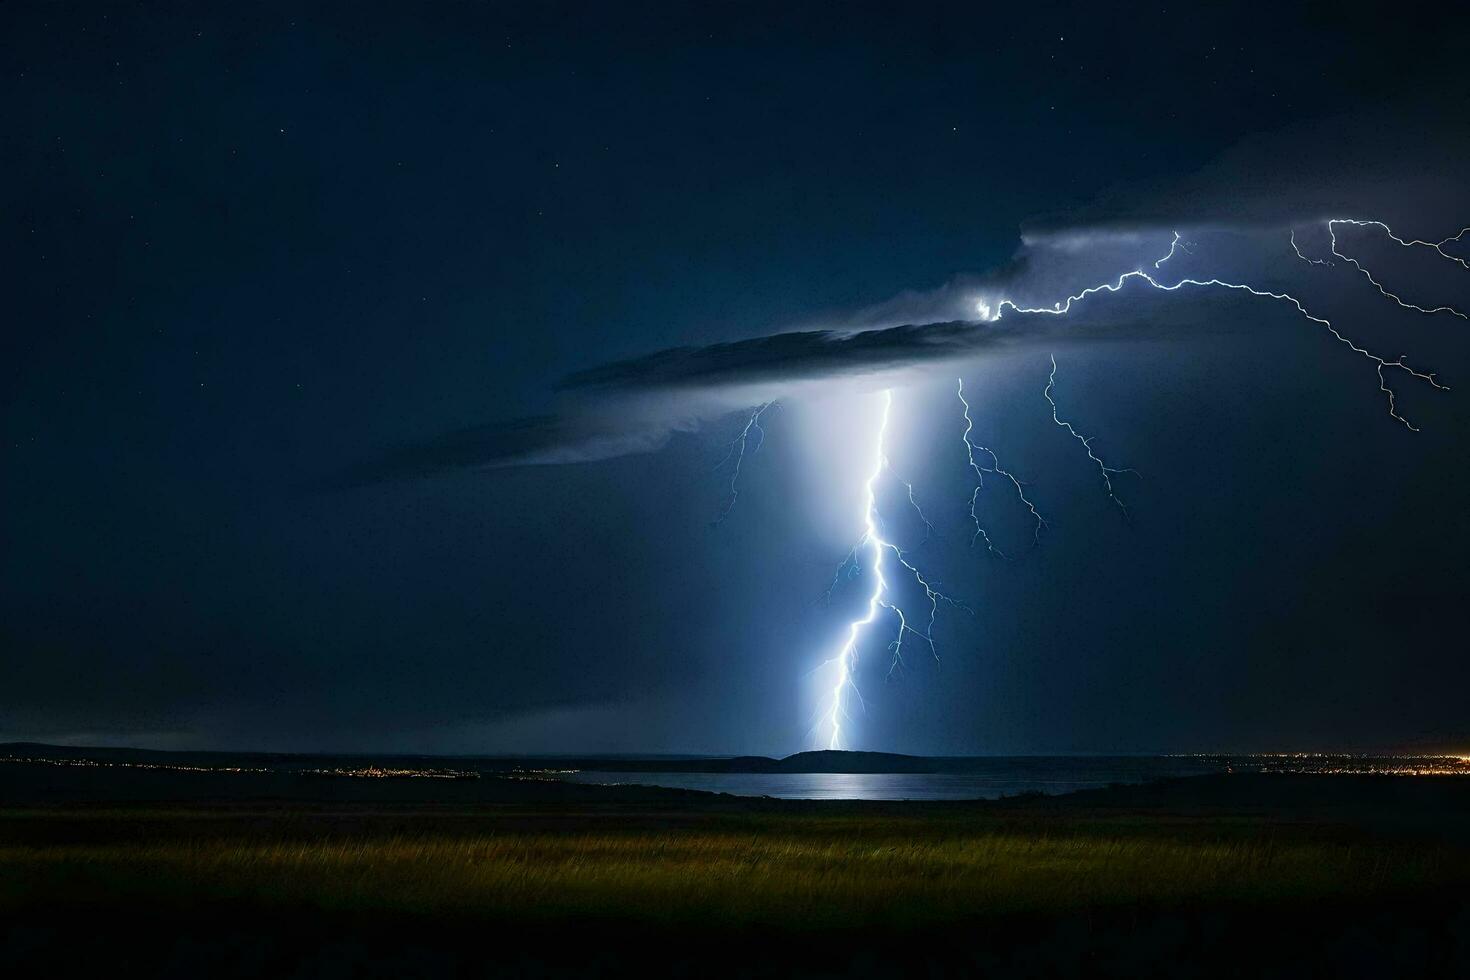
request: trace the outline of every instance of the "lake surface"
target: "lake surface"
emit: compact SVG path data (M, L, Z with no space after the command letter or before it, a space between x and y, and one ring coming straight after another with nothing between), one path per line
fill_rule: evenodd
M623 772L584 770L560 775L566 781L604 785L637 784L756 797L764 796L788 799L942 800L996 799L1031 792L1057 794L1106 786L1113 783L1144 783L1159 779L1226 771L1224 763L1192 758L1081 758L1021 758L1001 759L968 773L759 773Z

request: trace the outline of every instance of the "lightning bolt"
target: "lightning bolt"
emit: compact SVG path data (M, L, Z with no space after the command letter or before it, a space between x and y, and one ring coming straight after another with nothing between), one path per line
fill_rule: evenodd
M1187 287L1240 291L1256 297L1288 303L1305 319L1321 326L1336 340L1354 352L1375 364L1380 390L1386 394L1389 416L1412 431L1419 430L1397 411L1395 394L1387 384L1384 371L1388 369L1398 370L1439 390L1450 390L1432 374L1416 370L1407 363L1405 356L1390 360L1363 348L1344 335L1327 319L1309 312L1300 300L1290 294L1265 290L1243 283L1228 282L1217 278L1205 279L1185 278L1167 286L1142 268L1122 273L1115 281L1091 286L1056 303L1052 307L1024 308L1009 300L1001 300L996 305L994 318L998 320L1006 308L1025 314L1061 316L1070 313L1073 305L1101 292L1118 293L1131 280L1141 281L1155 289L1166 292L1175 292ZM1156 268L1172 257L1180 236L1176 231L1169 253L1155 263Z
M884 468L899 484L905 488L908 502L925 528L925 534L919 545L911 550L917 550L923 547L936 533L935 528L924 513L916 498L912 483L899 476L893 470L890 462L885 455Z
M1408 240L1398 237L1386 223L1375 220L1352 219L1340 218L1327 221L1329 229L1336 224L1345 224L1362 227L1376 227L1382 229L1391 240L1404 247L1429 247L1445 258L1470 270L1470 262L1444 251L1444 246L1454 242L1459 242L1465 235L1470 234L1470 226L1463 228L1456 234L1437 242L1430 242L1416 239Z
M1176 251L1183 251L1187 254L1193 254L1192 250L1184 245L1182 242L1180 234L1176 231L1167 254L1154 262L1154 269L1158 270L1173 257Z
M899 623L899 629L895 638L889 645L891 660L888 675L890 679L904 664L902 653L904 639L910 635L918 637L927 645L934 659L938 661L938 653L932 635L939 604L943 603L969 611L963 603L938 590L907 556L922 548L937 532L917 501L912 483L898 476L885 453L883 460L883 470L905 489L908 503L925 528L924 537L914 549L903 549L886 541L882 542L884 548L892 551L893 556L923 590L928 604L928 614L925 628L921 631L910 627L905 613L898 605L884 601L883 606L895 615ZM881 529L881 518L875 514L875 518Z
M830 730L829 749L842 748L843 719L851 718L846 708L849 694L862 701L853 673L858 657L858 641L865 628L876 621L881 611L893 613L898 625L896 636L888 646L892 659L889 676L903 666L903 644L906 637L917 637L937 660L938 656L932 633L940 602L966 609L963 604L940 591L908 557L909 553L884 537L876 496L876 486L886 472L906 488L909 501L926 527L926 541L934 529L919 507L911 484L894 475L885 448L892 401L891 389L881 393L881 419L876 435L873 460L863 489L863 535L840 565L829 594L845 578L855 578L862 570L862 555L867 552L872 582L864 615L849 623L844 643L836 655L826 662L836 664L836 675L827 712L827 720ZM884 559L889 553L924 591L928 606L927 620L922 630L912 625L902 608L890 598Z
M760 418L769 409L778 404L774 401L769 401L757 407L747 421L740 433L730 444L726 454L716 466L714 470L719 470L733 458L735 463L730 476L728 493L725 503L716 519L711 522L711 526L720 526L732 511L739 496L738 481L752 432L757 434L758 440L753 448L748 451L753 455L760 450L765 438L765 431L760 424Z
M1034 521L1033 545L1039 544L1041 531L1049 526L1030 499L1026 496L1023 483L1012 473L1002 468L994 451L988 447L977 444L971 438L973 426L969 402L965 399L963 377L957 380L957 397L961 404L965 428L961 438L966 451L968 465L975 475L977 481L970 497L970 514L975 531L972 537L972 547L976 540L984 540L987 548L994 555L1009 560L1008 556L997 548L981 523L977 511L979 494L984 487L985 474L1002 476L1011 482L1020 500L1028 509ZM992 465L988 467L982 465L975 457L976 449L990 456Z
M1294 234L1294 229L1291 229L1289 235L1290 243L1297 257L1308 264L1333 267L1334 263L1329 260L1323 259L1313 259L1304 254L1300 249L1296 241Z
M1137 475L1136 470L1110 467L1092 449L1092 437L1085 437L1078 432L1069 421L1060 419L1057 405L1052 395L1055 385L1057 366L1054 355L1050 355L1051 369L1048 380L1043 392L1044 396L1051 407L1053 421L1082 444L1088 456L1096 465L1100 473L1107 495L1119 508L1126 517L1128 512L1125 504L1116 496L1111 477L1125 473Z
M924 545L934 533L934 527L921 510L912 484L894 474L885 450L892 399L890 389L882 392L882 411L863 494L863 535L837 568L828 596L846 579L856 579L864 570L864 555L872 581L864 615L849 622L842 648L825 663L837 665L826 714L831 750L843 748L843 722L851 717L846 708L850 697L863 701L854 678L860 638L885 610L897 619L897 634L887 647L893 656L888 675L903 666L904 639L917 636L938 659L932 632L940 602L967 608L935 588L898 545L885 539L877 504L877 483L887 473L905 488L909 504L925 526ZM1153 273L1140 267L1122 274L1114 281L1093 285L1048 307L1021 307L1009 300L977 301L976 308L981 320L998 320L1007 308L1021 314L1064 316L1078 303L1100 292L1118 293L1133 279L1162 292L1175 292L1188 288L1236 291L1290 305L1306 320L1325 329L1334 339L1373 364L1391 417L1412 431L1419 430L1397 411L1395 392L1387 385L1386 370L1398 370L1438 390L1450 390L1432 374L1411 367L1403 355L1390 361L1344 336L1331 321L1313 313L1294 295L1216 278L1182 278L1167 284L1154 275L1179 252L1194 254L1175 231L1168 252L1152 263ZM976 532L971 541L984 540L989 551L1005 559L980 522L977 502L987 474L1007 478L1034 520L1033 545L1049 525L1026 494L1023 482L1002 467L994 451L972 440L974 425L961 378L956 389L966 427L962 435L967 463L977 479L969 511ZM1384 295L1405 307L1427 313L1448 312L1465 315L1449 307L1429 309L1408 304L1384 288L1368 270L1339 250L1333 228L1334 223L1381 227L1395 242L1407 247L1426 246L1469 269L1470 265L1442 249L1470 232L1470 227L1438 243L1401 239L1381 222L1335 219L1327 225L1334 257L1353 264ZM1079 442L1097 468L1108 496L1126 516L1127 508L1115 491L1112 477L1136 471L1110 466L1094 451L1092 437L1081 434L1070 421L1061 418L1055 397L1057 362L1053 355L1043 394L1050 406L1053 422ZM890 598L884 557L889 553L925 592L929 609L923 630L911 625L905 611ZM737 458L726 515L735 500L740 465L752 430L764 435L758 422L769 403L757 409L727 455ZM1289 239L1297 258L1314 265L1334 265L1330 260L1308 258L1297 245L1293 229ZM985 465L977 451L989 457L990 465Z
M1427 314L1447 312L1461 319L1470 320L1470 316L1448 305L1428 308L1408 302L1389 290L1365 267L1356 259L1344 254L1339 250L1335 227L1339 224L1362 227L1378 227L1384 230L1392 240L1406 247L1419 245L1432 248L1441 255L1469 269L1470 264L1443 251L1442 246L1463 236L1470 228L1463 229L1458 235L1438 243L1430 243L1417 240L1407 241L1396 236L1384 222L1353 219L1330 219L1326 224L1330 240L1331 251L1334 256L1353 265L1381 294L1403 308Z

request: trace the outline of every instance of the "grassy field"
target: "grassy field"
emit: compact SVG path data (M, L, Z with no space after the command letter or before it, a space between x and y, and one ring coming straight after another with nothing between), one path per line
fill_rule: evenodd
M336 815L167 813L141 812L60 817L46 812L13 813L0 820L0 839L24 821L45 821L53 842L0 844L0 904L10 909L39 903L184 905L223 900L265 907L533 919L596 918L671 924L712 923L803 929L867 925L920 927L1010 912L1058 912L1106 906L1192 902L1266 903L1394 896L1470 881L1470 853L1443 845L1315 836L1304 829L1175 824L1166 835L1146 820L1099 821L1055 819L1028 830L1012 821L827 815L713 817L671 828L656 814L607 816L553 832L527 831L525 815L439 815L416 829L392 814L342 825Z
M975 975L1271 975L1394 975L1448 972L1470 963L1470 849L1460 841L1461 811L1417 798L1362 810L1191 805L1135 793L1096 805L1023 800L988 804L807 804L724 801L684 804L434 806L299 803L162 806L0 807L0 969L17 976L104 965L113 975L600 975L640 969L663 975Z

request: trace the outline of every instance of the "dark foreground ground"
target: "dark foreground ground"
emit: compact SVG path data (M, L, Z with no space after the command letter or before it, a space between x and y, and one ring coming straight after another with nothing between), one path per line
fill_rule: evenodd
M1470 971L1470 778L1231 774L1074 794L983 803L805 803L513 780L275 779L262 775L92 769L6 763L0 774L0 976L172 977L646 976L1467 976Z

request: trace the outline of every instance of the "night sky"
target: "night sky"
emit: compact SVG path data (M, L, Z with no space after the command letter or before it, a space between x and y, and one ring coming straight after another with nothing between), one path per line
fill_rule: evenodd
M1307 265L1289 247L1329 257L1324 217L1382 218L1404 237L1443 239L1470 223L1467 31L1430 5L811 4L63 5L15 2L0 8L4 311L0 339L0 738L210 749L789 753L821 744L822 671L866 597L861 576L822 598L863 524L862 493L882 389L894 392L887 453L937 529L927 542L893 480L877 492L886 526L969 611L941 607L934 631L938 663L916 645L890 677L886 626L861 644L851 746L948 754L1469 747L1470 322L1398 309L1348 264ZM1221 291L1161 294L1142 287L1091 300L1073 317L974 322L976 297L1050 303L1162 256L1176 227L1191 245L1173 275L1234 276L1300 297L1366 348L1438 372L1446 392L1388 373L1408 428L1391 418L1373 366L1284 304ZM1470 308L1470 270L1362 228L1338 238L1410 301ZM978 511L1010 562L973 547L957 379L964 377L979 442L1019 476L1051 525L1033 549L1028 514L991 481ZM728 448L756 404L775 398L727 519ZM1058 409L1112 466L1126 518L1042 397L1055 352Z

